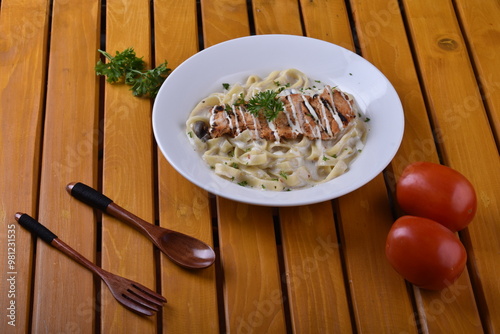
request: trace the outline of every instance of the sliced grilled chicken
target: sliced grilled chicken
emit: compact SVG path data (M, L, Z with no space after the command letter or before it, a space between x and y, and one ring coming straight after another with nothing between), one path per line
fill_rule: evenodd
M293 139L305 137L312 139L321 139L325 140L336 139L339 133L348 126L356 116L353 106L353 102L348 95L336 89L326 86L322 92L311 96L303 94L295 93L279 97L283 104L284 110L280 112L274 120L268 122L263 115L255 116L246 110L244 106L215 106L210 110L211 116L209 133L213 139L226 135L233 137L248 129L254 138L261 138L272 141L279 141L283 139Z

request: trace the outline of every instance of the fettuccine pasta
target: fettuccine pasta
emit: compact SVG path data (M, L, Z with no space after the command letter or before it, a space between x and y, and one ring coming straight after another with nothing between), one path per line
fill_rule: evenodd
M365 123L367 119L362 116L351 96L335 87L331 87L318 81L312 81L303 73L294 69L271 72L264 80L254 75L249 77L244 84L224 84L220 92L215 92L198 103L191 113L186 124L188 138L203 159L217 175L244 186L277 191L298 189L308 187L331 180L347 171L351 162L363 149L367 130ZM275 110L259 109L261 104L270 102Z

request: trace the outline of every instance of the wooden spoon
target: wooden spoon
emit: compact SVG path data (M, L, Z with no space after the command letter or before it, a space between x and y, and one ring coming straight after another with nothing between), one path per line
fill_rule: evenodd
M69 183L66 188L69 194L81 201L110 215L132 226L148 238L166 255L174 262L185 268L198 269L207 267L213 264L216 256L212 248L205 243L193 237L171 230L154 225L147 222L114 203L112 200L94 189L82 183Z

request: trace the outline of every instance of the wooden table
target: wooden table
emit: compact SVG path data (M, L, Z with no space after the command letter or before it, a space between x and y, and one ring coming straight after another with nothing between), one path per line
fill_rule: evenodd
M253 0L120 0L2 0L0 15L0 190L1 244L0 333L227 333L500 333L500 140L500 2L496 0L368 0L279 0L275 1ZM131 46L152 66L166 60L173 69L188 57L209 46L240 36L273 33L304 35L328 41L359 53L382 71L395 86L405 109L406 129L401 149L385 171L360 189L335 200L301 207L272 208L248 205L210 195L180 176L159 153L152 133L150 100L133 97L127 87L107 84L94 73L99 47L113 53ZM441 291L423 291L405 282L389 265L384 255L385 239L398 211L393 207L394 184L406 164L421 160L439 162L459 170L474 184L478 197L478 214L470 226L458 234L468 250L468 268L456 283ZM214 246L218 256L215 266L195 272L179 268L154 249L151 243L129 227L74 200L65 191L65 184L79 180L100 189L119 204L149 221L193 235ZM143 318L123 308L93 275L16 224L13 216L18 210L36 217L70 245L106 269L157 289L169 300L161 314Z

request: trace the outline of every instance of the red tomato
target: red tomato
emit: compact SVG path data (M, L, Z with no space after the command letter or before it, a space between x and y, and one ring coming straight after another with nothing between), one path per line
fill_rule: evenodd
M445 166L428 162L416 162L406 167L397 183L396 192L398 203L405 213L412 215L431 219L447 227L454 232L458 231L466 227L471 221L476 213L477 203L476 194L472 185L464 176L457 171Z
M386 255L390 263L396 271L408 281L421 288L433 290L440 290L452 284L463 272L467 258L465 248L455 234L445 227L438 223L429 219L411 216L403 216L394 223L388 235L386 243Z

